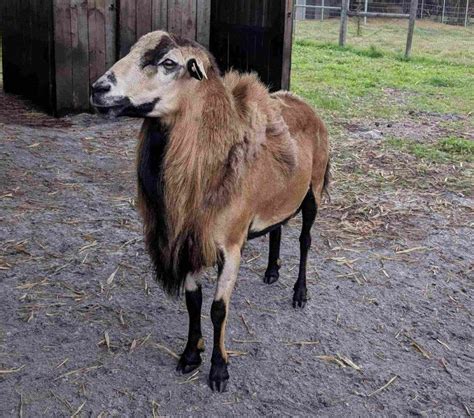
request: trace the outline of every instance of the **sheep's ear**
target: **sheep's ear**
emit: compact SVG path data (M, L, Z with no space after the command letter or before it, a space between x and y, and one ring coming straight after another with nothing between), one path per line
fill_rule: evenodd
M192 58L187 63L187 68L191 76L196 79L200 81L204 79L208 79L207 75L202 64L197 61L196 59Z

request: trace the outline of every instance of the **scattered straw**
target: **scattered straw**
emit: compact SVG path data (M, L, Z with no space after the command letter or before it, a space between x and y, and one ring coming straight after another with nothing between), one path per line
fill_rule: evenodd
M154 400L151 401L152 409L152 414L153 418L158 418L159 414L158 413L158 408L161 406Z
M179 384L185 384L190 383L199 379L198 373L199 374L201 370L199 369L197 370L185 380L178 383Z
M358 371L362 371L361 367L356 364L348 357L337 354L337 357L343 362L354 369Z
M54 379L54 380L58 380L62 378L81 373L83 374L93 370L95 370L99 369L103 367L103 365L93 365L95 366L86 367L70 371L63 374Z
M370 397L379 393L384 390L394 382L398 377L399 376L395 375L384 385L378 389L368 395L368 397Z
M442 341L438 339L436 339L437 342L442 345L450 351L452 351L450 347L445 343Z
M69 360L69 358L67 358L65 359L56 366L56 368L59 368L66 364Z
M428 247L420 246L419 247L415 247L408 249L397 251L394 253L399 254L404 254L413 252L418 251L423 251L428 250Z
M245 318L243 314L240 314L240 317L247 330L248 333L253 336L254 334L255 336L255 334L251 329Z
M255 340L242 340L233 338L232 341L236 343L243 343L241 344L250 343L261 343L261 341Z
M159 349L165 352L170 355L174 358L178 360L180 359L180 356L176 353L167 347L161 344L157 343L155 343L154 346Z
M114 272L110 275L106 281L107 285L111 285L112 284L115 277L120 267L120 266L116 268Z
M335 363L340 366L340 367L345 368L346 366L343 362L336 357L335 356L327 355L323 355L319 356L316 356L316 358L327 362L331 362Z
M317 345L321 343L318 341L288 341L290 342L285 342L285 345L290 346L295 345L299 345L300 347L305 346Z
M227 354L232 357L238 357L248 355L249 353L247 352L235 350L226 350Z
M77 417L76 416L80 413L84 406L86 402L84 401L79 407L71 416L71 418Z
M0 369L0 375L5 375L14 373L18 372L24 368L26 366L24 365L21 366L15 369Z
M430 353L426 350L414 340L413 339L411 345L421 353L425 358L430 359L431 359Z

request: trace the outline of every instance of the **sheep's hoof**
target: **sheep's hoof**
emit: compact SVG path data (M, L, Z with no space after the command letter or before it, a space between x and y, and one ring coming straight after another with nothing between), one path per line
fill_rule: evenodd
M268 284L272 284L279 280L279 273L280 272L272 270L274 271L269 271L265 272L264 279L263 278L264 283Z
M308 299L307 295L307 291L306 287L298 287L294 290L293 301L293 308L304 308Z
M200 351L187 352L185 351L181 356L178 363L176 370L184 374L190 373L201 365L202 359L201 361Z
M209 378L209 384L212 390L212 391L221 393L226 391L227 385L229 378L229 376L226 363L221 365L211 365L211 368Z

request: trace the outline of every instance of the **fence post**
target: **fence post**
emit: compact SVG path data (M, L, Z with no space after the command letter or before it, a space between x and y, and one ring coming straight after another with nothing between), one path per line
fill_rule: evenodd
M341 9L341 21L340 28L339 41L339 45L340 47L344 47L346 43L347 30L348 18L348 13L350 0L342 0Z
M412 45L414 30L418 4L418 0L411 0L410 12L409 23L407 39L405 55L406 60L410 57Z
M364 8L364 12L367 13L368 9L368 0L365 0ZM367 16L364 16L364 25L368 24L367 23Z
M321 17L320 16L321 20L322 22L324 19L324 12L325 4L325 0L322 0Z
M443 7L442 12L441 23L444 23L445 9L446 0L443 0Z
M422 0L421 4L420 17L422 20L423 16L424 4L424 0Z
M466 0L465 18L464 22L464 26L467 27L468 19L468 14L469 4L469 0Z

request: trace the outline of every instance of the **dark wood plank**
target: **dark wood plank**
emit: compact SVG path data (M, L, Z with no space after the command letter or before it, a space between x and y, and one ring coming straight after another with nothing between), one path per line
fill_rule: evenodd
M72 58L71 19L71 12L69 0L54 0L54 39L55 61L56 75L55 73L56 87L56 110L58 114L62 114L73 107L72 92L73 79L72 64Z
M182 36L188 39L195 40L197 35L196 20L196 0L182 0L182 7L181 26L182 24L181 32Z
M152 30L168 30L168 0L152 0Z
M105 10L106 0L88 0L89 8L88 12L89 32L89 77L90 83L94 82L106 72L106 46L105 23Z
M135 0L120 0L119 23L119 29L120 27L119 36L119 54L120 58L123 57L129 53L130 49L136 41L136 7Z
M35 99L35 76L34 74L35 70L33 61L34 45L36 30L33 25L35 16L34 0L24 0L24 24L23 29L25 38L24 49L24 59L23 63L24 67L23 94L30 99Z
M36 52L34 59L37 78L37 97L36 102L43 107L47 112L54 112L53 77L54 64L52 61L51 48L52 50L52 36L53 32L52 23L52 0L36 0L37 6L37 21L36 28L37 32L36 37L37 41Z
M173 33L180 36L182 35L182 0L168 0L168 28L169 32Z
M88 18L88 4L87 0L71 0L71 38L72 50L73 72L73 108L79 110L84 110L89 108L89 43Z
M117 36L118 14L118 0L106 0L105 19L106 50L106 68L108 69L116 62L118 58L117 53Z
M41 45L40 40L38 35L38 31L40 22L40 4L38 0L30 0L31 28L30 44L31 56L31 97L36 103L39 98L39 86L40 82L39 77L41 70L39 65L41 50Z
M2 10L3 17L2 32L2 43L3 57L2 61L3 81L3 89L7 92L11 92L11 79L12 81L11 73L12 75L11 62L13 53L10 47L11 43L13 28L13 19L14 17L12 4L12 0L5 0L2 4L3 9Z
M136 36L137 40L142 36L148 33L152 30L152 0L136 0Z
M211 0L197 0L196 31L196 41L208 48L209 48L210 30L211 8Z
M290 90L291 68L292 46L293 43L294 17L295 10L294 9L294 4L292 0L285 0L284 31L283 41L282 64L281 87L283 89Z

